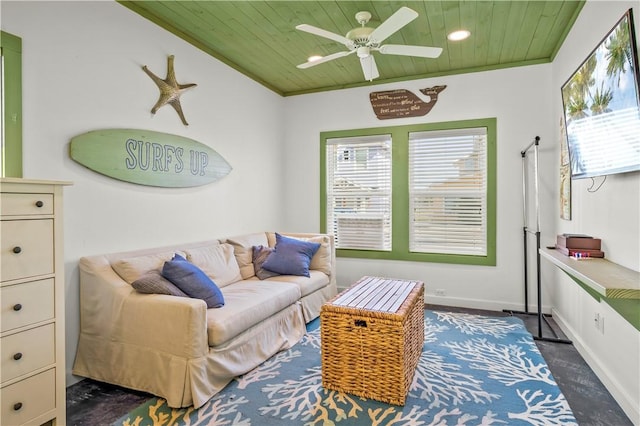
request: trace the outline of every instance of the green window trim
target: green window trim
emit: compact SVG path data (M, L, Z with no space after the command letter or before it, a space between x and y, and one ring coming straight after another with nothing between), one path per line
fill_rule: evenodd
M22 43L21 38L0 30L0 49L2 56L2 94L4 106L2 121L2 135L4 143L2 147L3 151L1 156L2 162L0 169L2 177L22 177L23 170L22 165Z
M491 266L496 266L496 207L497 195L496 178L497 122L496 118L479 119L386 127L320 132L320 232L327 232L326 144L328 139L387 134L392 134L392 251L336 249L337 257L394 260ZM413 132L470 128L485 127L487 131L487 235L487 255L467 255L409 252L409 195L408 158L409 134Z

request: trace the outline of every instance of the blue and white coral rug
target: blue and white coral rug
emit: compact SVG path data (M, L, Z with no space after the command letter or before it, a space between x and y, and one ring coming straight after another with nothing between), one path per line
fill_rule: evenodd
M425 342L422 354L404 407L386 404L352 395L323 389L321 378L320 353L320 331L316 320L302 341L289 350L278 354L254 370L235 380L198 410L192 408L170 409L163 399L153 398L116 422L117 426L220 425L312 425L316 426L351 425L545 425L577 425L576 419L531 336L520 319L513 317L491 317L425 310Z

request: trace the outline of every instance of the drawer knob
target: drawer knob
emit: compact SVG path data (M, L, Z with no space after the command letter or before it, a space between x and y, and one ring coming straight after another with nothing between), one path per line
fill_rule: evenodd
M13 310L16 311L20 311L22 309L22 305L18 303L13 306Z
M21 402L17 402L19 403L15 403L13 406L14 411L17 411L21 409L23 405Z
M13 251L13 253L17 254L21 253L22 250L21 247L17 246L15 247L14 247L12 251Z
M21 359L23 355L21 355L23 354L19 352L13 355L13 359L16 360L16 361Z
M35 204L36 207L40 208L44 206L44 202L40 200L38 200Z

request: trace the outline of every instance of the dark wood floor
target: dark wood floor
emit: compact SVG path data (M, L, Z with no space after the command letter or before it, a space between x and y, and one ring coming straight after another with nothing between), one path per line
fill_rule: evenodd
M535 340L538 346L560 388L568 401L575 416L581 426L633 426L631 422L591 369L585 362L572 344L557 343L544 340ZM147 394L128 390L118 387L86 379L67 388L67 425L72 426L104 426L109 425L151 397ZM534 336L555 337L554 330L560 338L565 338L551 317L547 317L539 330L537 315L513 314L523 320L528 329ZM427 305L428 309L441 310L498 316L510 315L509 313Z

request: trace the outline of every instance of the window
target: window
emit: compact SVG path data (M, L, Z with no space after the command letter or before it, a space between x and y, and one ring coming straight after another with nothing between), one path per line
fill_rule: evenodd
M410 210L409 218L410 228L409 232L410 252L486 255L486 128L471 128L469 129L417 132L409 133L409 188Z
M327 174L327 222L334 236L337 248L348 249L379 250L389 251L391 247L391 139L388 135L333 139L327 139L326 144Z
M348 257L488 265L495 265L495 233L496 119L489 119L328 132L321 133L321 230L334 235L338 257Z
M0 72L0 100L1 104L0 135L1 139L0 162L0 177L22 177L22 71L21 48L21 39L6 32L0 30L0 49L1 53Z

